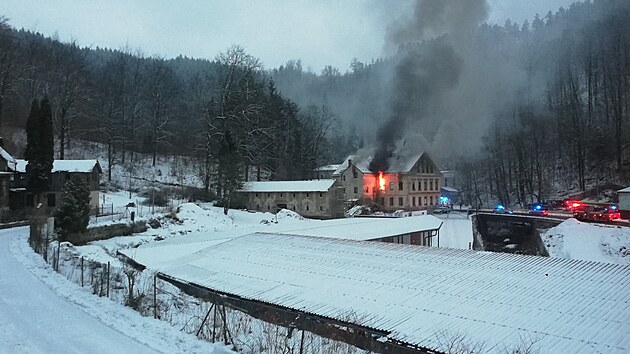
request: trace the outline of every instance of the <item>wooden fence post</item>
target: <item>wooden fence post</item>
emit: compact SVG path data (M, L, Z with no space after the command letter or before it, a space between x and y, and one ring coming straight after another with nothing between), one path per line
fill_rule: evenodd
M154 276L153 285L154 289L153 294L153 305L154 319L157 319L157 278L155 274Z
M108 261L107 266L107 283L106 296L109 297L110 278L110 261Z

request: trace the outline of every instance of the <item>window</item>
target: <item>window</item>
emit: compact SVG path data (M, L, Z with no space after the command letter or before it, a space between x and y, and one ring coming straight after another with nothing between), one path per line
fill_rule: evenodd
M283 193L280 193L280 197L283 197Z
M435 187L436 191L439 190L439 180L437 179L435 179Z
M403 197L399 197L399 206L403 206L404 204L404 202Z
M390 206L393 206L394 204L394 198L392 197L391 196L389 202Z
M416 197L412 197L412 206L414 206L415 208L416 204Z
M342 175L342 181L346 181L346 179L345 175Z
M433 196L430 196L430 205L433 205Z
M319 195L320 199L321 198L323 197L323 193L320 192Z
M427 198L425 195L424 200L424 204L426 207L427 203Z
M292 207L292 211L293 209L295 212L296 208L294 204Z
M260 207L258 203L256 206L256 209L260 209Z
M384 197L381 197L380 202L381 205L384 205L385 204L385 200Z
M309 197L310 195L310 193L306 193L306 197Z
M255 197L258 198L259 196L259 194L257 193L255 193Z
M270 206L268 204L267 206L267 210L270 210Z
M389 190L393 191L394 189L394 183L392 182L390 182L389 186Z
M270 193L267 193L267 197L270 197Z
M320 208L320 212L321 211L325 210L323 208L323 206L320 206L319 210Z
M308 203L306 206L306 210L309 211L310 209Z
M354 187L354 194L358 194L358 187Z
M292 197L296 197L296 193L292 193Z
M424 189L426 192L427 188L427 181L425 178L424 183Z
M403 190L403 182L401 181L399 181L399 190Z
M356 178L354 179L358 178L358 174L356 170L353 169L352 171L353 175L353 178Z
M432 191L433 189L433 180L428 181L430 182L430 189L428 189Z
M56 195L53 193L49 193L47 196L47 206L50 207L55 207L56 205Z
M434 173L434 170L433 165L430 165L430 173Z
M364 187L365 193L369 193L369 187L365 187L365 189Z
M415 191L416 189L415 184L415 180L414 183L413 181L411 185L412 187L412 191Z

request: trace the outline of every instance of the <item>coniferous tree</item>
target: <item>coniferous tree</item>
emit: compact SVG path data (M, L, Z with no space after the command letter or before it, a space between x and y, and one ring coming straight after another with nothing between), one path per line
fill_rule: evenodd
M55 211L56 223L56 228L60 241L68 241L75 244L81 242L80 236L87 228L89 220L89 212L90 192L87 184L79 183L76 184L71 181L67 181L64 187L61 206Z
M27 185L27 189L39 200L40 194L50 189L51 173L54 159L53 152L52 112L48 99L44 98L39 106L36 101L33 102L27 124L27 146L25 156L28 163L26 167Z

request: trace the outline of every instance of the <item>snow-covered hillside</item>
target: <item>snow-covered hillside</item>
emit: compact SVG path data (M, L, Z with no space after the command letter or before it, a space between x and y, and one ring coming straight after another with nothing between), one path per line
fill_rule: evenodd
M581 222L574 219L568 219L559 225L544 232L541 236L544 243L551 257L574 259L611 263L630 264L630 228L617 226L598 224L594 224Z

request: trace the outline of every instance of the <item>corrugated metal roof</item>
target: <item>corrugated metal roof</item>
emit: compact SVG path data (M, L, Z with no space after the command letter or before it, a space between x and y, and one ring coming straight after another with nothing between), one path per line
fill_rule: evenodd
M292 181L276 181L254 182L245 182L241 191L246 192L326 192L331 188L335 181L334 179L322 179L320 180Z
M565 352L570 353L628 353L630 349L630 289L630 266L563 259L449 249L274 234L251 234L217 245L178 260L162 270L164 274L215 290L388 331L392 339L445 351L444 337L460 335L475 343L485 343L482 352L502 352L520 343L532 341L541 353Z
M291 227L277 233L319 237L323 237L356 240L373 240L381 238L400 235L417 232L440 229L443 220L431 215L416 216L397 218L363 218L361 217L325 220L309 224L306 228L304 225Z

